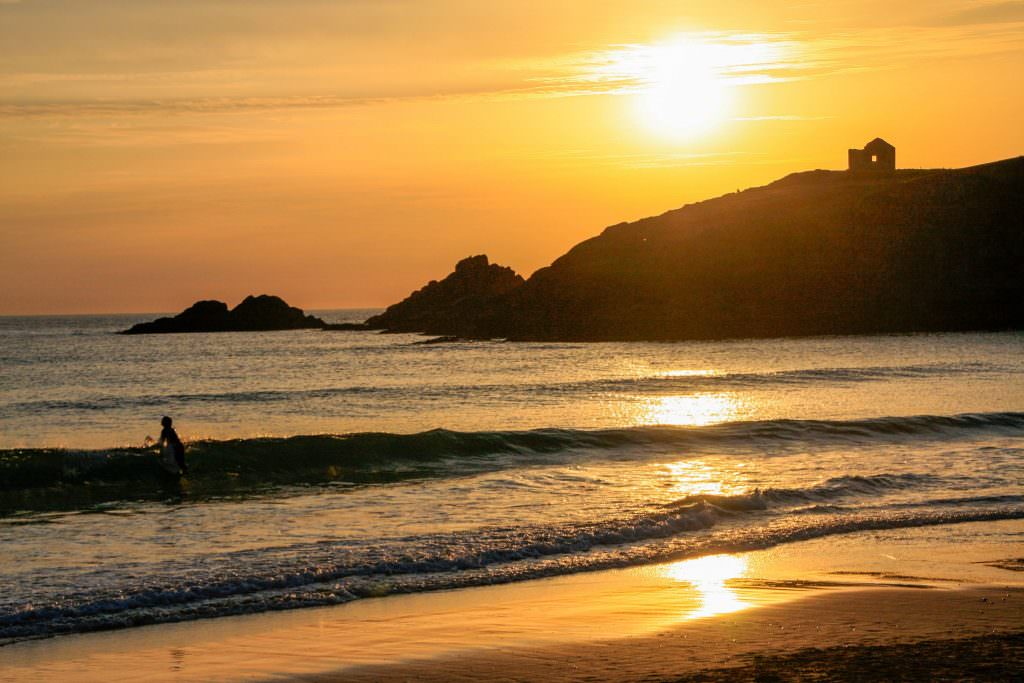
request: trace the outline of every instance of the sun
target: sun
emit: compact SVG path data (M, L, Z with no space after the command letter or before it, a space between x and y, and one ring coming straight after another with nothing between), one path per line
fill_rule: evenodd
M707 132L727 118L731 103L731 88L721 69L721 60L715 45L698 41L682 40L672 43L649 47L643 60L644 73L639 74L642 85L636 95L635 104L639 118L648 129L668 139L684 140Z
M738 94L744 86L781 82L790 78L779 73L792 61L794 48L789 41L759 34L727 35L703 32L678 34L664 41L651 44L626 44L597 54L588 68L587 81L605 85L607 92L629 96L640 126L662 139L683 141L702 136L733 118L738 105Z

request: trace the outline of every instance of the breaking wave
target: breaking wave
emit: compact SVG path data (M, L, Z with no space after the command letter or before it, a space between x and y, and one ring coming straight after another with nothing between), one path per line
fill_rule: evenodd
M809 449L839 445L896 443L909 438L915 441L965 439L980 436L1024 434L1024 413L1006 412L939 416L933 415L833 421L805 420L774 420L726 423L701 427L651 426L590 431L554 428L520 431L457 432L439 429L415 434L363 433L344 435L320 435L193 442L188 446L189 490L197 496L258 490L286 485L309 485L330 483L371 484L426 477L451 476L540 462L584 460L631 452L666 452L682 449L742 450L746 453L781 452L789 448ZM134 447L108 450L18 449L0 451L0 511L69 508L96 501L161 497L178 486L177 477L170 477L152 452ZM61 496L47 495L58 488Z
M935 509L908 512L898 508L818 508L811 514L793 514L801 503L855 498L896 489L931 486L939 477L911 474L883 474L871 476L836 478L806 489L773 489L732 496L701 496L680 500L665 509L612 520L544 526L483 528L469 533L432 534L408 539L409 544L401 548L372 547L355 548L343 542L330 541L223 554L198 566L192 561L164 564L157 575L150 574L116 595L86 590L70 593L44 605L0 603L0 645L38 637L349 602L361 598L502 583L721 553L757 550L787 543L852 532L1024 518L1024 496L1003 497L998 508L983 496L968 508L945 509L939 499Z

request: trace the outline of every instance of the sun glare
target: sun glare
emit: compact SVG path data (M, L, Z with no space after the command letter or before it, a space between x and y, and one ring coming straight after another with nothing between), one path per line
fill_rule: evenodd
M668 370L660 373L660 377L710 377L719 374L716 370L710 369L677 369L673 370Z
M677 395L648 398L640 401L636 408L634 418L638 424L693 426L704 426L736 419L745 412L743 402L731 393L703 393L701 394Z
M606 53L603 63L596 71L601 77L626 84L618 91L632 93L638 118L646 128L665 139L686 140L706 133L732 116L737 88L745 85L783 80L772 73L784 64L789 42L756 35L721 36L712 34L686 34L665 42L649 45L628 45Z
M730 89L714 63L714 51L709 45L691 41L685 41L654 48L650 51L646 74L647 86L638 94L636 105L642 121L653 131L670 138L686 138L704 132L723 119L729 108Z
M687 619L697 618L738 611L748 606L726 583L730 580L743 576L747 569L748 560L745 556L731 555L715 555L674 563L665 567L665 574L674 580L690 584L698 592L700 600L699 606L685 615Z
M677 496L712 495L721 495L726 493L727 489L723 482L723 472L717 470L713 467L699 460L682 460L674 463L666 463L665 467L672 483L672 493ZM732 490L735 486L729 486L728 490Z

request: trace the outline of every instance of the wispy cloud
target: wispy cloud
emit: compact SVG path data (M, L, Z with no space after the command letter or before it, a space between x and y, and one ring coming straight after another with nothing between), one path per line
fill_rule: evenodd
M814 121L827 120L835 117L827 116L813 116L795 115L792 114L788 115L770 115L754 116L734 117L733 120L738 121L750 122L765 121Z
M164 114L204 114L296 109L335 108L349 106L362 106L393 101L398 98L377 97L292 96L288 97L229 97L185 99L115 101L100 101L0 102L0 117L44 117L85 116L98 118L147 115L157 112Z
M429 82L377 83L371 95L345 84L343 71L322 81L319 86L307 85L301 89L317 88L319 92L280 94L227 94L220 96L121 97L118 92L146 93L157 87L160 94L199 90L237 90L240 83L288 82L283 75L255 75L243 70L206 69L195 72L0 73L0 92L31 92L42 87L48 95L0 98L0 117L125 117L155 115L234 113L302 109L320 109L376 105L407 101L470 99L531 99L633 94L644 90L665 76L665 70L690 68L686 60L697 60L699 68L712 71L716 79L729 86L740 86L779 83L808 77L827 65L806 56L799 40L786 35L703 33L686 34L665 43L615 45L603 49L582 51L549 58L484 61L478 64L479 77L470 82L433 83ZM292 80L307 83L314 81L304 71ZM89 92L111 93L90 99ZM331 82L338 84L332 93Z
M811 34L807 32L769 33L692 32L651 44L628 43L546 57L481 61L475 66L476 79L438 83L417 80L414 73L404 82L379 81L372 92L347 86L343 70L318 80L298 66L294 86L278 72L253 64L238 68L138 73L120 72L73 73L23 72L0 73L0 92L21 93L0 98L0 118L118 118L324 109L381 105L407 101L474 99L518 99L629 95L656 86L658 80L695 66L729 87L761 86L824 78L850 73L901 68L915 62L971 58L1021 50L1021 32L1004 24L1024 20L1024 1L977 6L939 20L936 25ZM741 117L745 121L795 121L808 119L798 113ZM150 97L139 85L158 83L160 96ZM286 84L294 91L275 95L268 83ZM219 90L227 94L206 97L184 94L191 91L206 93ZM104 96L89 96L97 84L104 86ZM118 96L118 91L138 93L133 98ZM45 95L32 89L46 84Z
M1024 22L1024 1L1008 1L984 4L972 3L971 7L937 18L933 23L934 25L949 26L960 26L981 24L1010 23Z
M584 166L590 168L597 166L609 166L621 168L652 169L694 167L733 166L739 163L746 165L769 165L786 163L792 161L757 152L745 151L668 152L609 154L593 149L575 149L536 155L535 159L543 162L547 167L557 163L569 166Z
M543 62L523 63L527 67L548 72L530 77L530 81L543 85L550 94L631 94L656 85L660 79L698 70L710 74L727 85L737 86L781 82L798 78L798 72L808 66L800 57L799 43L783 35L702 32L682 35L654 44L622 44L599 50L576 53Z

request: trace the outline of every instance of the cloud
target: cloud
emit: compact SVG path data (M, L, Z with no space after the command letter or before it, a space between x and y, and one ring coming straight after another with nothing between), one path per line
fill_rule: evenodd
M545 86L550 95L591 94L632 94L656 85L661 78L684 76L687 72L698 71L709 74L727 85L738 86L782 82L798 78L797 71L808 66L800 61L799 43L784 35L762 34L726 34L714 32L680 34L660 43L616 45L607 49L567 55L544 63L535 63L534 68L549 73L531 77L532 81Z
M731 88L828 78L844 74L901 68L916 62L971 58L1019 50L1019 32L1007 26L944 26L887 28L813 35L805 32L761 33L690 32L659 43L617 45L542 58L498 59L473 62L461 75L439 80L435 74L402 71L402 79L385 78L369 83L351 83L345 71L324 73L317 64L286 69L258 62L229 69L210 68L197 71L72 73L19 72L0 74L0 92L19 93L0 99L0 119L52 119L130 120L145 117L232 114L374 106L413 101L492 100L634 95L657 85L657 79L677 68L686 70L689 59ZM971 8L955 16L971 18L1024 16L1024 2L1005 2ZM798 113L783 115L753 115L742 120L807 120Z
M41 117L84 117L107 118L127 116L142 116L156 113L167 114L191 114L240 113L255 111L298 109L336 108L347 106L362 106L387 102L397 98L338 97L334 96L295 96L291 97L230 97L156 100L114 101L67 101L33 102L0 101L0 118Z
M565 54L550 58L492 59L424 73L396 67L369 80L361 73L357 79L342 67L326 69L321 64L284 66L267 62L241 63L227 69L215 64L198 70L54 72L27 69L0 73L0 90L13 94L0 99L0 117L134 117L152 115L235 113L281 110L320 109L388 104L393 102L466 99L529 99L631 94L649 86L651 64L663 56L664 46L631 44ZM707 55L722 79L735 86L783 82L802 77L812 63L795 59L795 43L777 36L694 33L683 37Z
M947 26L960 26L980 24L1013 23L1024 22L1024 1L1009 1L980 5L974 4L968 8L939 18L934 21L932 25Z
M814 116L792 115L764 115L759 116L736 117L732 120L746 122L769 121L812 121L827 120L835 117L827 116Z
M719 166L726 167L734 166L739 163L746 165L774 165L801 160L775 158L764 153L745 151L669 152L614 154L605 153L595 149L573 149L540 154L532 157L548 166L559 165L572 167L581 166L592 168L596 165L641 169L652 169Z

